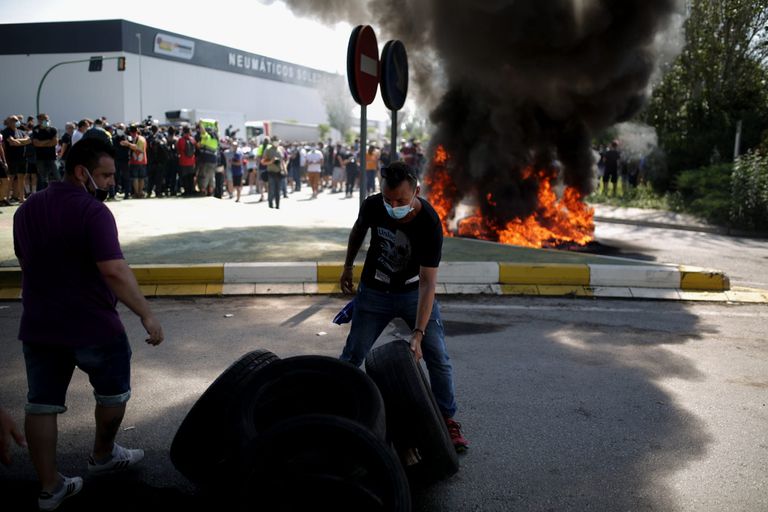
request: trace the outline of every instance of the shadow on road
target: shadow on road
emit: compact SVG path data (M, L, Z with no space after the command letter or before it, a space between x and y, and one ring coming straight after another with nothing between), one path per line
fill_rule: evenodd
M696 342L704 328L683 303L665 303L665 314L648 322L638 321L625 302L617 302L615 312L599 308L581 313L569 311L569 304L545 314L544 322L521 308L498 314L493 324L507 327L501 336L488 336L487 314L475 333L467 333L476 311L449 310L444 316L464 325L460 336L449 336L460 409L458 415L473 446L462 460L462 471L452 479L415 493L415 510L481 510L485 511L532 510L676 510L678 503L664 479L704 455L711 440L701 421L684 409L658 383L670 379L694 381L702 379L694 361L674 354L667 346Z

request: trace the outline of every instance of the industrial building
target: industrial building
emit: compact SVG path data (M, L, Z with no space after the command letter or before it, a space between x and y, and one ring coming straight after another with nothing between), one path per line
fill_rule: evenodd
M0 67L3 71L0 83L0 118L10 114L35 115L38 109L50 115L53 125L62 129L64 122L106 116L109 122L142 120L150 116L164 123L166 112L187 109L218 117L223 129L230 124L244 132L244 122L252 120L285 120L313 124L327 123L327 115L320 87L330 79L340 88L339 94L348 94L345 81L338 75L123 20L11 24L0 24ZM101 65L90 63L91 57L102 57Z

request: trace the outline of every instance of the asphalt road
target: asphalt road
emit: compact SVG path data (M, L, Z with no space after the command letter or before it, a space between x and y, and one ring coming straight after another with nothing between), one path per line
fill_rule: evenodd
M483 511L583 511L588 510L747 511L768 510L768 346L765 339L768 309L763 306L571 299L475 297L443 299L443 312L456 379L459 415L472 448L461 459L461 472L443 483L413 490L415 510L450 512ZM301 354L338 355L348 328L332 325L331 318L347 301L340 297L234 297L219 299L158 299L151 303L164 324L167 341L157 348L144 344L138 319L122 311L134 349L133 397L119 439L123 444L147 449L147 460L136 470L120 476L88 478L83 493L60 510L89 510L106 506L112 511L167 507L177 510L205 510L189 483L171 465L167 452L179 423L201 392L234 359L253 348L266 348L284 357ZM86 377L76 372L69 393L69 411L60 417L60 470L67 474L85 474L86 457L92 441L92 396ZM0 302L0 400L21 420L26 378L19 345L15 340L21 305ZM35 491L34 475L26 453L16 451L12 468L0 468L0 507L4 511L33 510ZM392 339L405 328L396 322L388 327L380 342Z

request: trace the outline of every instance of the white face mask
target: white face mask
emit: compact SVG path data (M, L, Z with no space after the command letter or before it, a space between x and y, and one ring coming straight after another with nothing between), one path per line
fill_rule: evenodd
M412 206L416 193L415 193L408 205L401 206L397 207L392 207L388 202L384 201L385 208L390 217L397 220L401 220L414 210Z

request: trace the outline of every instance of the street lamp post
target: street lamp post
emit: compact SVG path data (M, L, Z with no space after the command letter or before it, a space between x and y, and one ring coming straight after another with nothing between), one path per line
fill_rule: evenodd
M143 84L142 75L142 44L141 33L135 33L138 40L138 49L139 61L138 59L139 67L139 98L140 112L139 121L143 121L144 118L143 113L143 92L142 88Z

